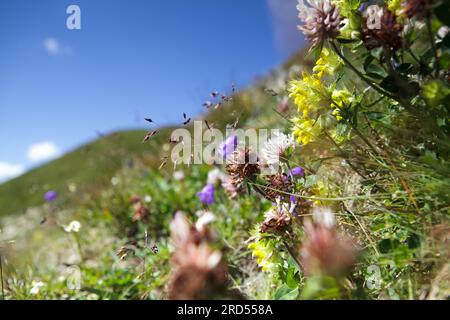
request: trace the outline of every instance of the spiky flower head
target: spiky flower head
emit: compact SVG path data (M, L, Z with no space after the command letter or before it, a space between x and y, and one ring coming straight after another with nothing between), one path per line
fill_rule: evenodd
M265 220L261 223L260 228L260 232L265 233L281 233L289 228L292 222L292 215L295 208L295 204L293 203L288 204L280 201L280 199L277 199L277 205L265 213Z
M385 7L374 5L367 8L363 15L364 19L362 37L365 47L369 50L380 47L396 51L402 47L402 42L401 33L403 30L403 25L397 22L397 18L395 14L390 11Z
M288 135L278 132L274 132L272 136L267 142L264 146L261 152L261 161L265 164L277 164L281 161L285 160L291 153L294 147L294 139L292 135Z
M299 0L297 7L299 14L298 18L304 22L299 28L305 35L312 45L312 47L316 47L324 41L328 39L332 39L338 36L339 34L340 17L338 8L329 0Z
M259 172L259 165L257 156L253 153L247 148L241 148L234 151L227 161L226 169L230 177L231 181L230 181L235 188L240 189L243 183L246 179L252 179L254 175Z
M267 182L266 185L262 187L266 198L271 201L275 202L276 200L280 198L284 200L289 201L289 193L293 192L294 186L291 176L284 173L279 173L265 177Z

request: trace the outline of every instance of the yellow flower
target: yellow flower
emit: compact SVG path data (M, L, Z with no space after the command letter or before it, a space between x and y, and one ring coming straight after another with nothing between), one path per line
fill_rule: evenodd
M272 241L263 239L258 239L248 245L248 248L252 250L252 254L256 259L258 264L263 271L269 272L273 272L277 269L277 265L280 261L279 257L276 253L275 248Z
M343 65L343 61L332 51L326 48L323 48L314 68L312 69L317 76L320 80L324 75L332 75Z
M388 0L387 2L387 6L389 10L390 11L397 14L397 16L400 12L402 8L402 2L403 4L404 0Z
M294 137L297 138L298 142L305 145L315 140L317 136L319 136L321 132L320 122L314 120L307 117L296 117L291 120L294 122L293 133Z
M340 112L343 107L348 105L353 102L353 97L351 93L347 90L334 90L331 95L331 97L333 102L331 105L332 110L333 108L332 114L336 117L337 121L341 121L343 119Z
M327 198L329 197L329 193L328 186L322 181L318 181L314 187L313 187L312 191L314 195L313 194L312 198L318 197L316 198ZM317 205L328 205L332 202L324 200L323 200L314 200L314 204Z
M318 76L314 74L303 73L303 78L300 80L291 80L288 90L292 99L297 106L299 111L305 116L310 116L310 112L315 112L322 108L325 104L326 98L329 94L326 88L320 80Z

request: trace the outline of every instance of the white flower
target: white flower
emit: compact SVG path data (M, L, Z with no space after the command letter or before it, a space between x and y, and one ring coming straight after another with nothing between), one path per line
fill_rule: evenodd
M320 224L326 227L326 228L330 228L334 227L335 223L335 216L331 209L327 207L315 207L313 211L313 219L315 223Z
M294 147L294 139L292 135L286 135L282 133L277 132L272 134L272 136L266 143L261 153L261 158L263 163L268 164L274 164L279 163L280 157L285 159L286 154L289 149Z
M64 226L64 230L69 233L73 232L78 233L81 227L81 223L78 221L75 220L71 222L66 226Z
M144 198L144 202L149 203L152 201L152 197L150 195L146 195Z
M114 186L118 185L120 181L119 178L115 177L112 177L111 180L111 184Z
M200 211L196 213L199 218L196 223L195 226L197 230L202 231L204 228L206 226L212 222L216 220L216 217L212 212L208 211Z
M214 168L208 172L207 184L211 184L216 185L221 182L226 178L226 174L221 171L217 168Z
M41 288L46 286L46 284L45 283L41 281L37 281L33 280L31 285L30 294L35 295L39 294L39 292Z
M184 172L182 171L175 171L173 174L173 179L177 181L180 181L184 179L185 177Z

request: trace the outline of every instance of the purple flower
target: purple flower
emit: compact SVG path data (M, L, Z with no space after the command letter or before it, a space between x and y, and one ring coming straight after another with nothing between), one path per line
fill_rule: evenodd
M230 154L235 151L236 148L238 143L238 139L237 135L233 135L229 137L219 146L218 153L224 158L225 158Z
M58 196L57 192L53 191L49 191L45 193L44 198L47 202L52 202L56 200Z
M296 197L293 195L291 195L290 198L290 202L292 203L296 203L297 201Z
M296 167L294 168L290 171L290 175L294 176L294 177L298 176L302 176L302 178L305 174L304 169L300 167Z
M208 184L201 190L203 191L198 192L197 195L202 203L208 205L210 205L214 203L215 199L214 192L215 192L214 185L212 184Z

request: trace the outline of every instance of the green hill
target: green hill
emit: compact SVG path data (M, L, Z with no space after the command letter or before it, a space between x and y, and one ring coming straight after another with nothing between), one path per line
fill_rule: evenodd
M138 157L150 162L155 161L154 154L154 145L140 143L146 131L137 130L112 133L80 147L56 160L34 169L19 177L0 185L0 216L2 216L23 210L31 206L39 206L44 202L43 195L49 190L55 190L64 198L69 188L75 188L84 193L101 187L126 162Z
M151 139L151 143L141 143L147 131L143 130L133 130L116 132L103 136L68 153L60 158L32 170L21 176L0 185L0 216L4 216L18 212L30 207L43 205L44 201L44 194L51 189L59 193L60 200L68 206L73 203L77 204L86 197L91 198L103 188L120 168L127 165L142 164L148 169L160 167L163 155L162 146L167 143L170 137L170 133L175 127L159 128L156 135ZM224 113L222 108L214 108L208 109L199 118L206 119L209 125L223 129L226 125L238 120L242 122L258 111L254 106L255 94L263 92L261 85L255 84L235 96L226 106L228 112ZM260 105L268 104L273 100L269 94L265 94ZM192 123L185 128L192 129Z

